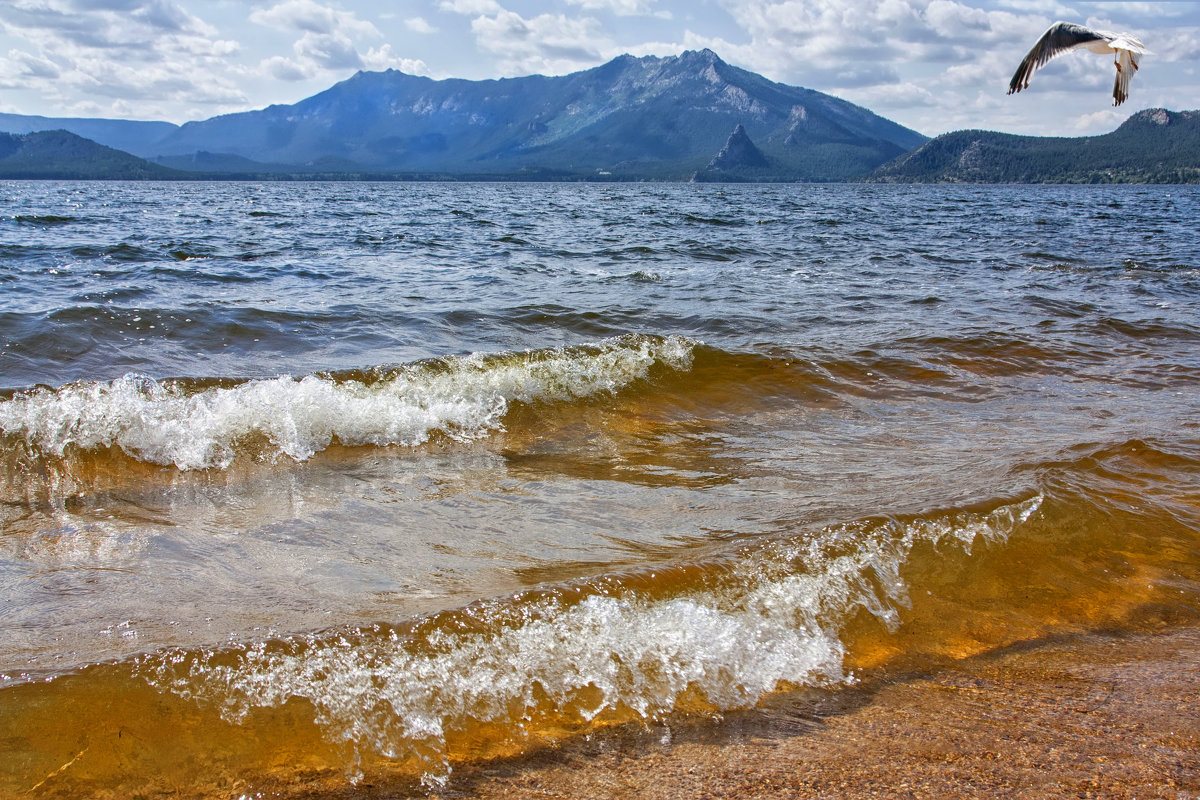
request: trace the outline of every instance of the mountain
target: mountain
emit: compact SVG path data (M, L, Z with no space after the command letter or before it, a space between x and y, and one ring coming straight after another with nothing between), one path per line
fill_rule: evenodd
M663 58L622 56L596 68L558 77L533 76L494 80L434 80L393 71L359 73L299 103L193 121L130 145L129 152L176 166L214 162L214 154L250 160L254 165L226 158L224 165L242 164L247 171L262 171L261 165L311 168L319 162L345 164L346 170L486 175L539 173L584 176L606 171L616 178L686 179L707 165L739 123L773 165L777 178L838 180L861 174L925 141L925 137L856 105L815 91L776 83L725 63L710 50Z
M1200 183L1200 111L1175 112L1164 109L1147 109L1133 115L1113 132L1098 136L1071 138L1021 136L976 130L958 131L941 135L877 169L865 180L881 182L1092 183L1132 182L1137 183Z
M769 163L767 159L752 141L740 123L734 130L722 148L707 165L706 170L716 170L727 171L767 167Z
M53 118L0 113L0 131L16 134L23 134L54 130L64 130L106 146L145 157L155 154L154 144L178 129L178 125L168 122L78 118Z
M13 179L124 179L133 180L181 178L188 175L144 160L63 130L54 130L23 134L0 133L0 178Z
M702 170L697 172L691 179L695 182L769 181L777 178L778 171L773 164L752 141L743 126L739 124L730 135L724 145Z

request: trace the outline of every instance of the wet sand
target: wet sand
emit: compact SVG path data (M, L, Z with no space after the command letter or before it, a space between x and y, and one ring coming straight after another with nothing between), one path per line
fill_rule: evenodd
M1124 636L1096 634L1031 643L944 665L921 674L883 676L832 697L801 693L777 698L770 708L727 716L723 723L685 723L640 732L600 736L519 760L457 770L453 784L438 798L871 798L1015 797L1026 798L1200 798L1200 628ZM360 786L356 796L390 795L386 786Z

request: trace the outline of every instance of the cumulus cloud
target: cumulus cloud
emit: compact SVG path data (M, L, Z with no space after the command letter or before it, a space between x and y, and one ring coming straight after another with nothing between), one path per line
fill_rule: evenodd
M121 115L128 110L144 117L172 104L215 105L246 102L244 93L224 73L222 60L239 49L237 42L221 38L215 28L173 0L16 0L0 4L0 27L23 42L23 48L10 51L0 67L13 84L18 77L20 89L35 92L67 113L77 112L110 99L109 113Z
M359 69L362 65L362 60L353 42L341 33L316 33L308 31L293 46L299 60L312 63L321 69L332 70Z
M1106 14L1142 19L1188 17L1195 19L1195 3L1191 2L1175 0L1168 0L1164 2L1109 2L1087 3L1103 8Z
M250 20L254 23L282 30L296 30L319 35L340 35L344 37L379 37L380 33L372 22L359 19L354 13L338 10L318 4L312 0L286 0L277 5L251 13Z
M193 37L212 38L216 36L216 30L172 0L115 0L88 2L77 0L16 0L11 3L0 4L0 20L11 28L36 40L52 39L80 46L124 48L132 44L153 45L156 38Z
M62 72L59 66L51 60L12 48L9 52L5 62L0 62L0 73L12 76L19 76L29 78L38 78L55 79L60 77Z
M292 57L274 56L263 60L261 64L264 71L278 79L288 81L301 81L313 78L324 71L341 71L362 69L363 62L354 43L344 35L317 33L308 31L293 44L293 53Z
M405 22L407 29L415 33L426 35L436 33L437 29L431 25L425 18L419 16L406 19Z
M390 45L384 43L383 47L370 49L361 57L365 68L376 71L395 69L413 75L429 75L429 70L425 62L419 59L400 57L393 53Z
M291 56L276 55L265 59L259 65L263 72L279 80L296 82L314 79L321 75L361 69L380 70L395 68L413 74L427 74L428 70L423 61L395 56L389 44L362 49L362 39L378 40L383 36L373 23L361 19L353 13L325 6L311 0L285 0L271 7L253 12L250 16L252 22L282 31L298 31L303 34L293 43ZM421 18L413 18L406 21L408 29L430 34L435 30Z
M466 16L496 14L504 10L496 0L443 0L438 5L441 10Z
M673 15L668 10L654 10L655 0L567 0L567 4L581 7L586 10L607 12L619 16L654 16L665 19L671 19Z
M902 81L891 84L875 84L851 93L851 100L870 108L885 102L894 108L936 107L940 104L937 96L927 88L912 82Z
M1153 39L1149 39L1153 59L1160 59L1165 62L1191 62L1200 61L1200 25L1193 25L1189 27L1176 27L1158 32Z
M1073 120L1073 124L1076 130L1082 133L1088 133L1098 130L1112 130L1125 120L1126 114L1111 108L1080 115Z
M495 57L495 63L501 74L513 76L538 73L559 74L593 66L601 62L613 44L596 19L588 17L573 18L561 13L546 13L527 18L504 8L492 0L445 0L439 5L442 10L472 17L470 27L479 48Z
M1064 5L1054 0L1002 0L998 3L1000 7L1027 14L1039 14L1039 15L1065 19L1078 17L1080 13L1073 8Z
M311 71L306 65L302 65L295 60L281 56L273 56L261 61L260 67L264 73L278 80L289 82L297 82L306 80L311 76Z

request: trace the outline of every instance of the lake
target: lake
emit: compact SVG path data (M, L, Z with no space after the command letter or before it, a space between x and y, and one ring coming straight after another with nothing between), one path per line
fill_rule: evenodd
M1083 630L1139 631L1154 609L1195 615L1200 584L1200 187L344 183L110 183L0 182L0 742L0 795L232 796L258 789L282 793L380 783L452 789L458 766L517 756L628 724L665 726L751 708L789 692L841 693L870 677Z

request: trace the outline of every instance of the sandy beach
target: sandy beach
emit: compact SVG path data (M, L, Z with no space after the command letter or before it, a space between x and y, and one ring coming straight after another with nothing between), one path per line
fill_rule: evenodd
M459 769L449 790L433 797L521 798L829 798L1064 797L1188 799L1200 796L1200 629L1190 628L1153 634L1123 635L1092 634L1031 643L941 666L924 674L882 676L832 698L805 694L780 697L765 710L727 716L723 722L686 725L594 738L521 760ZM391 796L396 787L360 786L355 797Z

